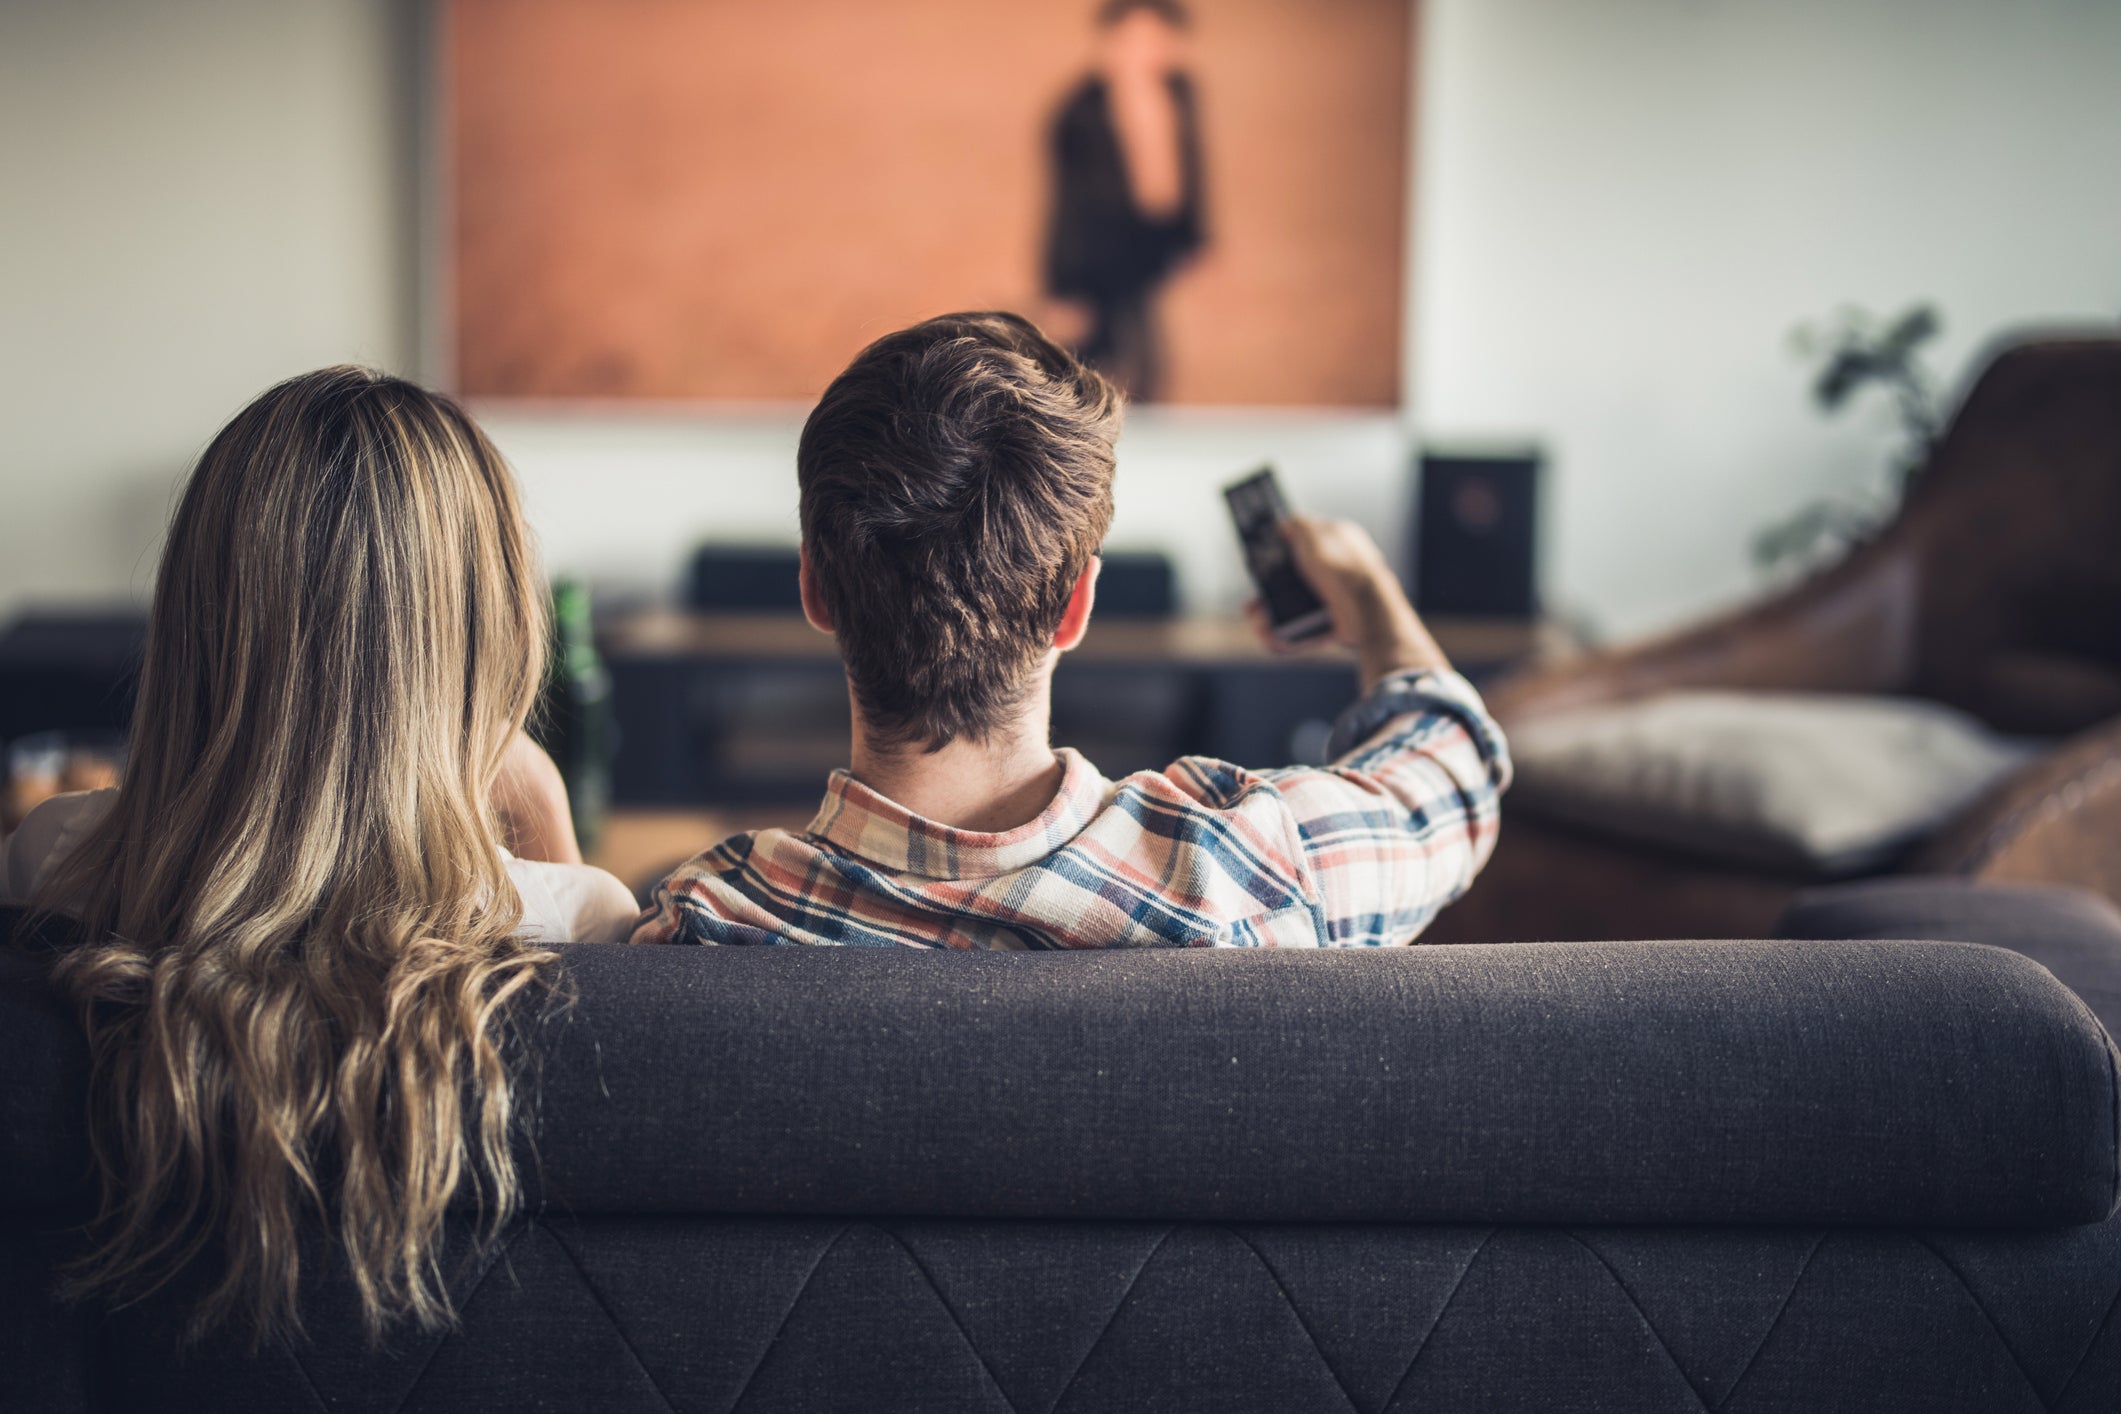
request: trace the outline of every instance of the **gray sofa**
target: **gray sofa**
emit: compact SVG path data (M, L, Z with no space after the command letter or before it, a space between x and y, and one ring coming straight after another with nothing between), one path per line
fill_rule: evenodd
M572 1002L526 1022L520 1046L539 1098L523 1145L538 1203L496 1253L460 1253L460 1330L365 1348L347 1290L320 1249L306 1265L305 1339L250 1353L226 1343L178 1350L183 1289L116 1313L58 1305L49 1289L83 1202L82 1043L43 987L34 949L0 957L0 1408L66 1410L1070 1411L1709 1410L2099 1411L2121 1409L2121 1174L2114 1047L2083 1000L2019 952L1955 941L1448 945L1381 952L996 955L760 947L566 950ZM2038 941L2037 899L2000 925Z

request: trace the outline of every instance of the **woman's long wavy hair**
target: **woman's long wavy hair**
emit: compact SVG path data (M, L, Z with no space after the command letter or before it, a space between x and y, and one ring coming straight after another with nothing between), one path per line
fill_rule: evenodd
M244 408L210 444L186 485L162 555L127 767L111 811L59 868L38 902L85 925L55 975L80 1008L92 1046L91 1131L103 1189L93 1248L75 1270L75 1291L118 1303L142 1297L202 1260L210 1278L193 1310L192 1335L234 1324L258 1339L295 1328L302 1223L322 1219L350 1268L372 1339L401 1318L431 1329L454 1319L439 1255L446 1208L462 1188L475 1194L489 1242L520 1200L510 1143L513 1094L500 1043L505 1011L554 957L517 939L520 911L488 793L505 748L532 708L544 666L546 609L512 478L497 450L459 407L398 378L344 366L289 379Z

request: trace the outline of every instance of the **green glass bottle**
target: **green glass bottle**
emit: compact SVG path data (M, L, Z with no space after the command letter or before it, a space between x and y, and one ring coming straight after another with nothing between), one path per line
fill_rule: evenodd
M576 838L586 857L600 838L611 791L611 766L615 742L610 679L596 651L589 591L580 582L564 578L554 581L552 593L552 644L546 680L531 734L552 757L566 785Z

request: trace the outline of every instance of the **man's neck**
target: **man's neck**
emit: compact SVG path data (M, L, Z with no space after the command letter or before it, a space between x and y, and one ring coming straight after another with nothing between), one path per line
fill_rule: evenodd
M1046 690L1026 694L1030 700L1022 714L977 742L961 738L932 753L917 747L881 748L872 743L864 728L858 703L854 704L851 772L862 784L923 819L968 832L1002 833L1032 821L1055 800L1065 773L1049 742L1049 698Z

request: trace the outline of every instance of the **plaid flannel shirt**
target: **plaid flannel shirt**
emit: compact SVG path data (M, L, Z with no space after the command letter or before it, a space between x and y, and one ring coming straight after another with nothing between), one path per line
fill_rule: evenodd
M1036 819L1006 833L971 833L920 818L838 770L815 820L802 832L775 829L736 835L682 866L663 882L634 931L633 942L764 943L1019 949L1161 946L1365 946L1410 943L1444 905L1464 892L1493 849L1510 766L1504 739L1472 686L1454 672L1407 672L1388 678L1351 707L1335 729L1329 767L1251 770L1199 756L1111 782L1077 753L1063 749L1064 779L1056 798Z

